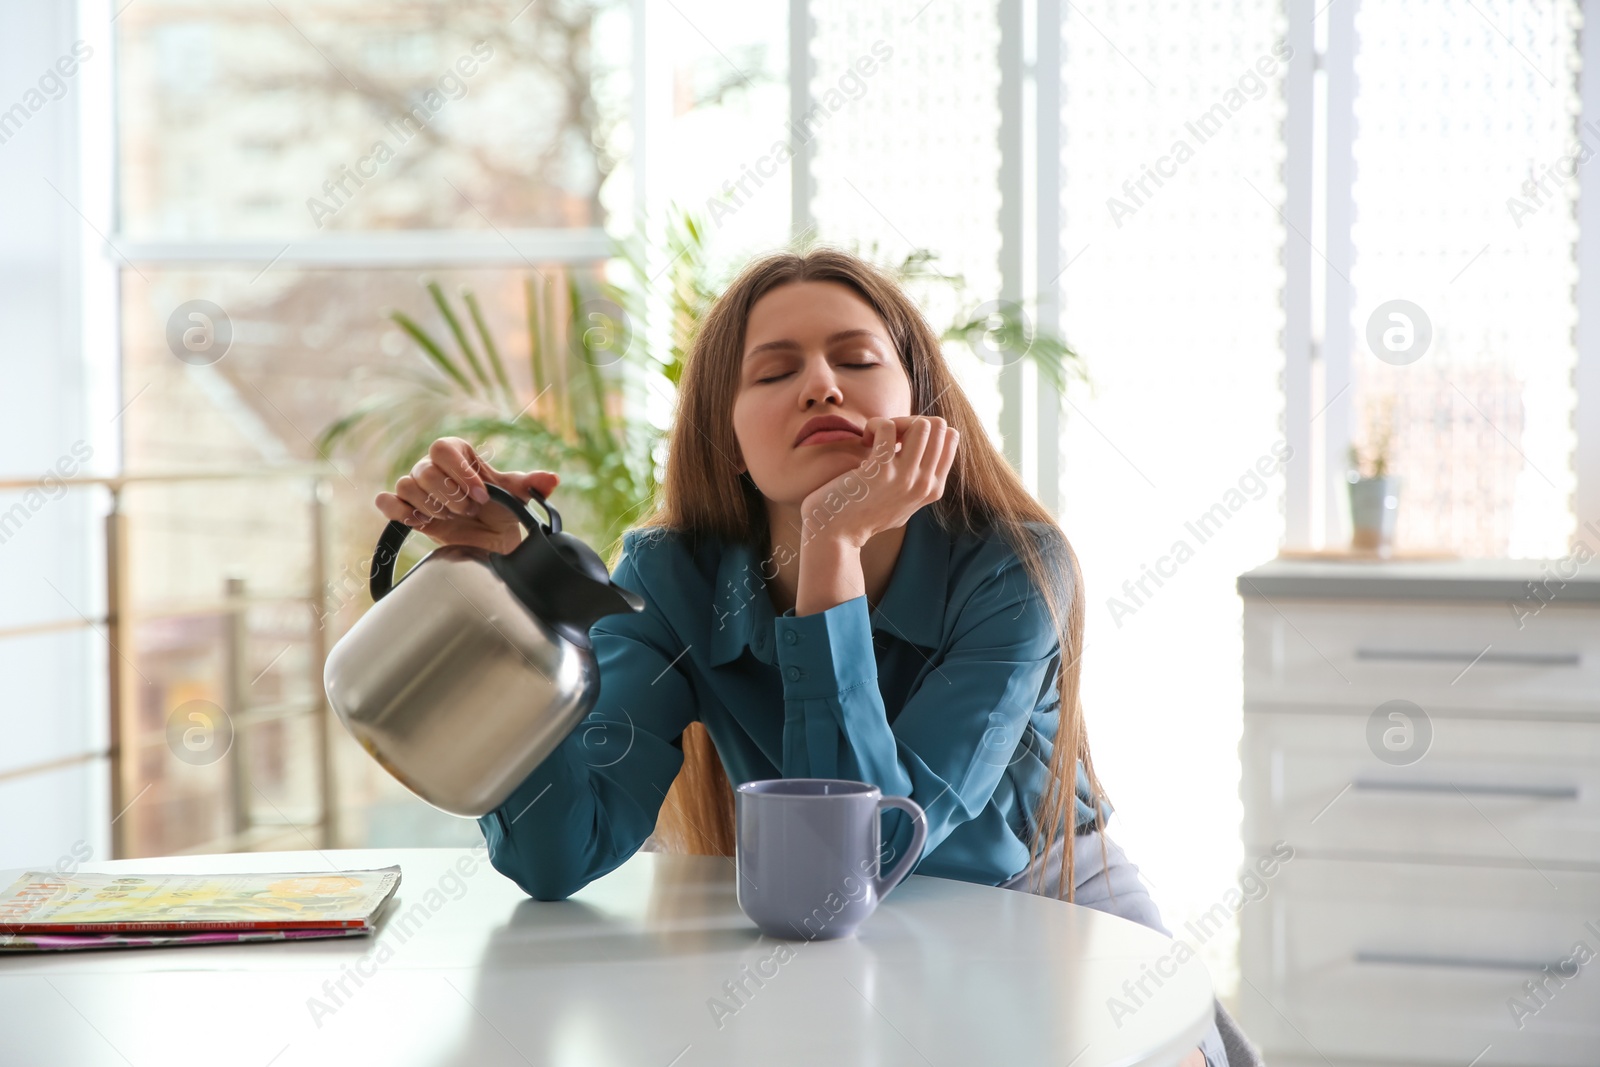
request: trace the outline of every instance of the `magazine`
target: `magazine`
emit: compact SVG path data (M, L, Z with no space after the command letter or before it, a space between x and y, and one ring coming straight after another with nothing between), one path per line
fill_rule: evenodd
M218 874L27 872L0 895L0 936L127 933L140 935L181 933L300 930L370 932L377 909L396 891L401 877L399 865L371 870Z
M109 948L169 947L188 945L361 936L369 932L358 928L219 931L138 934L116 933L81 934L34 934L0 935L0 952L64 951Z

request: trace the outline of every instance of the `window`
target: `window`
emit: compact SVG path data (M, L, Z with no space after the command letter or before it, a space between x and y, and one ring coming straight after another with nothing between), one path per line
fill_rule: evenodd
M1600 142L1577 131L1578 4L1571 0L1536 5L1427 3L1361 5L1355 17L1353 143L1327 150L1353 154L1355 179L1349 191L1329 187L1329 197L1348 195L1352 210L1349 282L1335 274L1329 290L1348 290L1351 432L1357 444L1370 450L1385 431L1394 435L1389 467L1402 478L1397 536L1399 550L1446 550L1473 557L1557 557L1565 554L1574 525L1570 498L1574 490L1575 251L1577 240L1575 149L1600 150ZM1329 455L1330 471L1344 457Z
M525 345L523 279L567 269L590 271L612 252L602 204L625 150L631 85L627 6L580 3L541 5L516 13L490 2L216 5L140 1L116 18L117 252L120 276L124 468L137 472L276 468L320 459L316 437L393 373L430 373L417 347L383 312L398 307L443 334L418 276L476 292L493 335ZM321 653L366 586L345 561L366 559L378 532L370 500L383 472L339 455L328 487L328 528L315 529L316 489L304 479L155 482L124 491L120 503L134 533L128 562L138 623L131 644L125 797L139 796L122 825L127 855L213 848L303 847L323 829L343 843L469 839L477 831L412 799L332 724L337 837L322 821L317 775ZM186 707L231 735L230 773L171 744L174 715L184 730ZM506 352L512 379L527 388L526 350ZM321 584L332 619L304 601Z

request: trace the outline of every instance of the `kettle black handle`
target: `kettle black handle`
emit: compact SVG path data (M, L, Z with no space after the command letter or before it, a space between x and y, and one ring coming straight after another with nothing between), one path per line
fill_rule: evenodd
M393 569L402 545L413 528L398 520L391 520L381 534L372 561L369 577L369 587L374 602L379 601L393 589ZM515 495L494 484L485 482L485 487L492 501L501 503L513 513L530 534L541 530L548 534L560 533L562 525L560 515L538 491L530 488L531 496L548 515L548 524L542 525Z

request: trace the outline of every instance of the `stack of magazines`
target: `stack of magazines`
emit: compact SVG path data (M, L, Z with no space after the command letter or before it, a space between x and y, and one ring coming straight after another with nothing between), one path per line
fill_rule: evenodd
M28 871L0 895L0 952L187 945L211 943L358 936L372 932L381 908L392 897L402 878L398 864L379 869L312 872L222 874L57 873Z

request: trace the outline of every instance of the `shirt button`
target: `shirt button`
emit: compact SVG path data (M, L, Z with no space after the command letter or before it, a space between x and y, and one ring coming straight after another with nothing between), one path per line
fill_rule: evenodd
M790 665L787 669L787 677L791 680L797 680L801 677L802 673L801 669L797 666Z
M787 644L792 645L796 644L798 642L799 638L798 634L791 630L789 631L785 631L784 638Z

